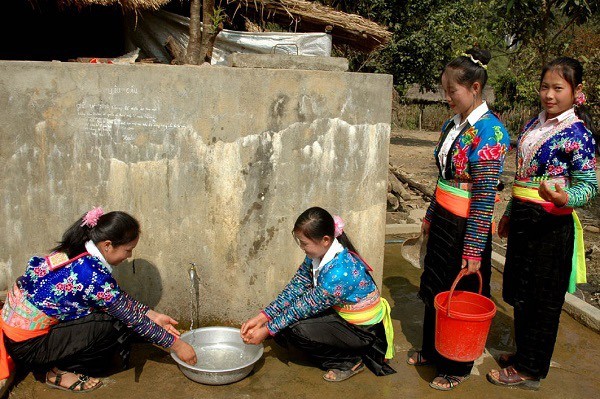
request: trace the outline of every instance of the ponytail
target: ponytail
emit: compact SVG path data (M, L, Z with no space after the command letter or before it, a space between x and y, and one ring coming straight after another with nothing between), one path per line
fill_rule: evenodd
M354 246L345 232L342 232L337 238L340 243L346 248L350 251L359 254L358 250L356 250Z

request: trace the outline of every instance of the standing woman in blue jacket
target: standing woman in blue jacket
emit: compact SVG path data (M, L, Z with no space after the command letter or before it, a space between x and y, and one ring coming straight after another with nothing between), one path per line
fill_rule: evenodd
M518 140L517 151L517 166L511 201L499 225L499 235L508 238L506 260L503 279L503 299L514 307L515 353L502 355L499 360L502 370L492 370L487 376L488 380L497 385L518 387L537 390L541 380L547 376L557 335L561 311L567 290L574 292L576 283L585 281L585 255L583 245L583 232L574 208L587 204L598 192L593 124L584 109L585 97L583 93L583 67L576 59L561 56L544 66L541 73L539 93L543 111L527 123Z
M496 191L509 143L509 136L504 126L490 110L481 95L487 81L487 65L491 57L488 51L474 48L450 62L445 68L441 78L446 100L455 115L443 125L441 135L434 154L439 173L435 195L427 211L422 227L423 233L429 236L420 287L419 296L425 303L422 350L414 352L407 359L408 364L416 366L436 366L438 375L430 384L431 388L450 391L469 377L474 362L459 362L448 359L439 354L435 348L435 309L432 301L438 293L449 290L461 269L467 268L469 275L480 271L483 278L482 294L490 297L492 218ZM470 275L461 279L457 289L477 292L480 283L476 276Z

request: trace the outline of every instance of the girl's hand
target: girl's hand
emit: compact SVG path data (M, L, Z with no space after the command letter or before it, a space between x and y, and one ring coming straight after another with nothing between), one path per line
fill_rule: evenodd
M151 320L162 327L174 336L179 337L181 334L175 326L179 323L169 316L164 314L159 313L152 310L149 310L146 314Z
M268 330L265 325L251 330L246 333L243 339L246 344L250 344L257 345L261 343L270 335Z
M498 236L502 238L507 238L509 233L509 217L507 216L502 216L502 217L498 225Z
M546 201L553 203L555 206L560 207L565 206L568 200L568 196L566 192L557 184L555 184L555 191L550 189L545 181L541 181L538 191L540 197Z
M479 270L481 265L481 261L480 260L468 259L463 259L462 262L462 269L467 268L468 271L467 274L468 275L475 273Z
M197 364L197 357L195 351L192 346L180 339L175 339L175 341L171 347L171 348L181 360L188 364L193 365Z
M424 236L428 236L430 231L430 227L431 223L425 219L423 219L421 229L421 231Z
M266 316L261 312L259 314L243 323L240 332L242 338L244 339L245 337L249 332L257 327L262 327L268 320Z

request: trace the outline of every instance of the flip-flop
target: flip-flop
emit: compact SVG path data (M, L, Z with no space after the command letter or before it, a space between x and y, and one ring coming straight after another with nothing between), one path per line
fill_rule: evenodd
M445 387L436 383L435 384L432 380L429 384L431 388L442 391L448 391L452 390L465 381L470 377L470 373L464 376L454 376L441 374L436 377L440 377L444 379L449 383L449 387Z
M78 378L71 386L67 387L61 386L60 384L63 376L70 372L64 371L60 371L56 372L52 371L55 375L55 379L53 382L48 379L48 375L46 375L46 379L45 383L52 388L76 393L81 393L93 391L103 385L101 381L89 388L84 388L85 383L91 378L88 376L76 374Z
M406 361L409 365L418 367L419 366L429 366L433 364L433 362L424 359L422 355L422 351L415 351L410 355L408 356ZM411 358L416 354L417 356L416 361L413 363L410 362Z
M361 372L365 369L365 364L361 363L348 370L333 369L329 369L326 374L323 375L323 377L326 381L333 382L340 382L348 379L357 374ZM333 379L327 376L331 373L333 373L335 377Z

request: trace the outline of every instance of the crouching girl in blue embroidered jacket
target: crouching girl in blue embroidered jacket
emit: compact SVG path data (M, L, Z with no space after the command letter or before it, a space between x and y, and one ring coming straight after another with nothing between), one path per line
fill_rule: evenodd
M122 356L127 357L130 338L134 332L151 343L171 349L184 361L193 365L197 362L194 348L178 338L179 333L175 327L176 321L169 316L156 312L131 297L119 287L112 275L112 267L128 259L139 240L140 224L131 216L123 212L112 212L104 214L101 208L95 208L73 224L63 235L62 241L48 257L32 257L26 270L9 292L0 319L0 378L6 378L14 364L23 369L46 371L46 383L53 388L77 392L89 391L101 387L102 381L89 375L104 374L113 355L120 351Z
M315 207L307 210L298 217L293 230L294 239L306 254L306 258L292 279L278 296L260 313L243 324L241 330L242 337L246 343L258 344L270 335L283 346L292 345L307 353L321 368L328 370L323 378L328 381L342 381L363 370L365 365L378 375L386 375L396 372L386 363L393 355L393 334L389 306L380 293L370 273L370 267L356 252L343 230L343 221L338 217L333 217L324 209Z

